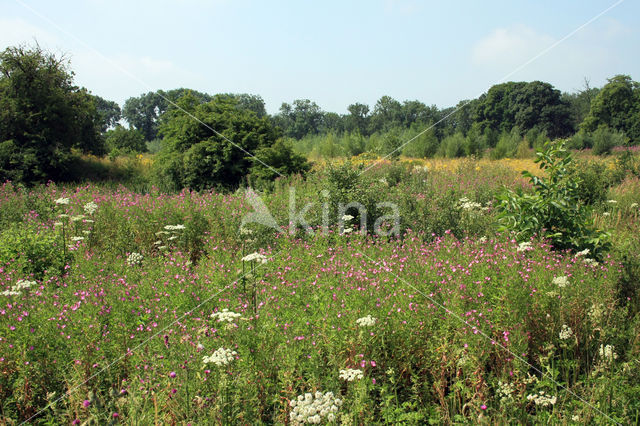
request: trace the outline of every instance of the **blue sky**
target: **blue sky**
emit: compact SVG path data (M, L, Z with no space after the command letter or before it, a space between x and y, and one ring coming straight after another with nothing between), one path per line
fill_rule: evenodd
M359 1L274 1L216 0L130 1L107 0L61 1L2 0L0 23L0 47L37 41L45 48L68 55L78 83L96 94L122 104L127 98L152 90L186 87L210 93L231 92L261 94L270 113L276 113L281 103L308 97L326 110L345 114L347 106L355 101L372 105L386 94L402 101L415 99L440 108L455 105L459 100L477 97L492 85L507 80L522 81L543 80L566 92L580 89L586 77L592 86L602 86L610 76L622 73L640 80L640 3L633 0L624 1L514 74L510 73L612 5L617 1L473 1L425 2L410 0Z

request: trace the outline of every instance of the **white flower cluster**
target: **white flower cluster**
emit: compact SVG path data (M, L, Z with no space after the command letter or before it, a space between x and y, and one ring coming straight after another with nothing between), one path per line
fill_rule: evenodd
M575 256L578 257L582 256L586 256L590 252L589 249L584 249L584 250L577 252Z
M237 352L231 350L226 348L221 347L215 351L211 356L203 356L203 363L207 364L208 363L214 363L219 367L227 365L232 362L237 354Z
M24 290L28 290L31 286L37 285L35 281L22 280L18 280L15 285L11 287L11 289L3 291L1 295L9 297L10 296L19 296Z
M363 327L374 326L377 320L376 318L371 316L372 315L367 315L367 316L360 318L356 320L357 325Z
M631 204L630 207L632 209L636 208L638 207L638 203L635 202Z
M55 200L55 204L62 205L68 205L70 201L69 198L59 198Z
M595 259L589 258L585 258L583 261L584 264L590 266L596 266L599 264Z
M531 394L527 396L527 400L532 401L537 405L544 407L555 405L557 401L557 396L551 396L545 395L545 391L539 391L539 394Z
M618 356L615 352L615 347L612 345L601 345L599 349L599 353L600 357L604 358L609 361L611 361L618 358Z
M362 370L358 369L356 369L346 368L348 369L340 370L339 378L349 382L351 382L355 380L359 380L363 378L363 374Z
M267 263L267 259L265 255L255 252L246 256L241 259L244 262L256 261L258 263L263 264Z
M617 201L612 199L608 200L607 199L607 203L612 204L617 204Z
M532 243L530 242L521 242L518 247L517 250L517 252L521 252L526 251L533 250Z
M75 216L71 216L71 221L75 223L76 222L82 221L85 217L84 215L73 215Z
M185 228L185 226L181 224L176 224L178 225L168 225L164 226L164 229L168 231L173 231L184 230Z
M417 172L423 172L425 173L429 171L428 167L425 165L423 166L417 165L414 167L414 171Z
M572 329L565 324L564 325L563 323L562 328L559 334L559 338L562 340L566 340L570 339L573 335L573 333Z
M293 408L290 414L290 419L293 424L302 424L306 423L313 424L320 424L323 418L330 422L335 420L335 414L342 404L342 400L334 396L333 392L323 393L318 390L315 394L307 393L304 395L300 395L295 399L291 400L289 405Z
M98 205L94 202L89 202L84 205L83 208L86 214L93 215L98 208Z
M127 263L131 266L138 265L142 262L143 258L143 254L142 256L141 254L136 252L132 252L128 257L127 259Z
M345 222L349 222L353 219L355 218L352 215L346 214L342 216L342 220Z
M605 311L604 305L602 304L595 304L590 307L590 308L588 312L588 315L594 324L596 324L601 320L603 315Z
M560 276L558 277L554 277L553 280L553 284L557 285L558 287L563 288L567 286L569 282L568 281L568 277L564 276Z
M241 317L241 314L230 311L228 309L224 308L221 312L216 312L210 315L211 318L217 319L218 322L232 322L237 318Z
M500 398L501 402L504 402L509 399L512 398L512 394L514 393L515 389L515 385L512 383L504 383L501 381L499 381L498 384L497 394Z
M241 227L240 230L240 234L243 235L252 235L253 233L253 231L251 229L243 227Z
M460 204L459 207L464 210L470 211L477 210L482 208L482 205L479 203L470 201L467 197L463 197L459 199Z

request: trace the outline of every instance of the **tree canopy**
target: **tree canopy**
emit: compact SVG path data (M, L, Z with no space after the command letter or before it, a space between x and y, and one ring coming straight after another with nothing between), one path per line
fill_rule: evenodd
M590 106L590 111L582 123L581 128L590 132L594 131L601 126L606 126L619 131L623 132L634 141L640 141L640 83L633 81L630 76L624 75L618 75L608 80L608 83L603 87L595 97Z
M73 74L68 68L68 61L63 57L57 57L36 46L31 48L23 47L9 47L0 54L0 180L11 180L30 183L63 178L69 162L72 147L97 154L105 153L100 133L100 127L104 121L97 112L93 97L85 90L73 85Z

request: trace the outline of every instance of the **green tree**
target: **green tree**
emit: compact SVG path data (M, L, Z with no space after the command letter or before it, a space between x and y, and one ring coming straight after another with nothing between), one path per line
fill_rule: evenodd
M368 135L370 117L369 116L369 106L365 104L355 103L348 106L347 109L349 113L347 116L347 126L350 131L356 131L365 136Z
M487 127L500 132L510 132L513 127L518 126L523 133L534 127L545 131L552 138L567 136L573 132L569 106L561 97L561 93L548 83L535 81L530 83L522 82L509 82L492 86L488 92L479 98L475 111L475 121L480 122L483 128Z
M249 158L252 164L250 168L250 178L253 185L259 188L272 188L273 182L277 177L298 174L305 175L310 169L311 165L307 162L306 157L294 152L292 145L284 139L280 138L271 146L265 146L257 149L254 157Z
M286 135L298 139L311 134L318 134L322 126L324 113L318 105L308 99L293 100L293 104L283 103L280 108L280 113L274 119L274 124L280 127Z
M598 94L600 89L590 87L589 80L585 78L583 89L573 93L563 93L562 98L569 106L572 127L574 132L578 132L580 125L588 114L590 110L592 102Z
M166 112L160 127L160 133L164 138L165 147L159 158L156 171L161 182L170 181L177 190L186 187L197 190L215 187L228 188L237 187L248 173L251 166L250 155L260 148L269 147L281 136L272 126L266 117L260 118L252 111L238 108L238 101L232 97L221 95L214 96L213 100L202 104L193 94L187 94L178 100L179 108L173 108Z
M146 145L143 134L135 129L128 129L120 125L119 125L112 129L107 131L105 135L105 140L106 146L109 152L134 153L146 152Z
M68 69L68 60L43 51L38 45L32 48L22 47L9 47L0 54L0 180L11 180L28 183L42 182L49 179L58 180L65 178L73 147L98 154L104 153L103 142L99 134L100 119L91 95L73 84L73 73Z
M146 141L151 141L157 138L160 121L160 117L178 101L179 99L187 94L191 94L200 103L208 102L212 99L211 95L193 90L182 88L167 91L159 90L155 92L149 92L140 96L127 99L122 110L122 116L132 127L141 132L144 136Z
M602 88L593 101L588 115L585 118L580 127L589 132L593 132L599 127L603 125L607 126L612 129L624 132L636 144L640 139L640 83L633 81L628 75L618 75L608 80L607 84Z
M377 102L372 113L370 121L371 128L370 133L386 131L392 128L397 127L402 125L402 104L389 96L382 96Z
M109 128L114 128L122 117L121 109L117 103L113 101L109 101L93 94L92 98L98 114L100 118L100 129L102 133L106 132Z

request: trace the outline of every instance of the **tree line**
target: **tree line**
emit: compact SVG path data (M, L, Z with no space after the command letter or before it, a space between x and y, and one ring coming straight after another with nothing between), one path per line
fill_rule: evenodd
M575 93L562 93L547 82L511 82L495 85L478 98L459 102L455 107L441 108L415 100L399 101L388 96L381 97L372 108L362 103L349 104L346 115L323 111L313 100L301 99L283 103L277 114L269 115L261 96L249 94L209 94L185 88L149 92L127 99L123 106L95 95L75 85L68 60L36 47L9 47L0 54L0 179L28 183L67 179L79 154L117 155L150 151L158 154L158 175L180 188L232 187L248 177L266 182L281 174L305 172L309 167L302 155L357 155L368 152L419 157L477 155L489 152L494 156L511 156L525 142L531 147L549 138L571 138L574 148L596 148L603 153L616 144L637 144L640 140L640 85L625 74L614 76L601 88L591 88L586 80L583 89ZM273 163L259 160L261 155Z

